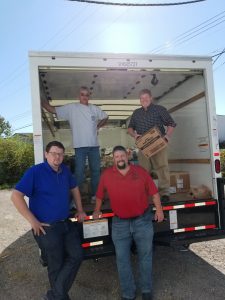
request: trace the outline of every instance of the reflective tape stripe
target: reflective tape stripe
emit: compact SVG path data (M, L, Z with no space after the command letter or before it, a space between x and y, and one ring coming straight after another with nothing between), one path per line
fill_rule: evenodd
M194 207L205 206L215 205L218 203L214 200L210 201L208 201L196 203L188 203L180 205L173 205L163 206L163 210L166 211L179 209L190 208ZM111 212L109 213L103 213L99 219L103 218L107 218L115 216L113 215L115 214ZM93 216L91 214L90 216L86 216L85 220L93 220ZM78 220L78 219L74 217L69 219L73 222L77 222ZM154 212L156 210L154 206L153 209Z
M103 213L99 219L109 217L113 217L114 215L114 213ZM89 215L91 216L86 216L85 220L93 220L93 215ZM78 220L79 219L74 217L69 219L73 222L77 222Z
M187 232L201 230L212 229L216 228L216 225L214 224L210 224L212 225L206 225L194 227L183 228L179 229L174 229L174 231L173 229L174 233Z
M97 241L95 242L83 243L82 246L84 248L92 247L93 246L102 245L103 243L103 241Z
M214 200L212 201L207 201L196 203L188 203L181 205L173 205L163 206L163 210L166 211L179 209L190 208L202 206L205 206L216 205L217 202ZM156 210L154 207L153 210Z

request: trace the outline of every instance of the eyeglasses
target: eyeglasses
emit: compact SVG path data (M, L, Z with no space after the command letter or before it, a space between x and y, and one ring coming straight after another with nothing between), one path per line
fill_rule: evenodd
M63 157L64 155L64 153L51 152L47 152L49 153L54 157L58 157L56 156Z
M89 94L87 93L80 93L80 96L87 97L89 97Z

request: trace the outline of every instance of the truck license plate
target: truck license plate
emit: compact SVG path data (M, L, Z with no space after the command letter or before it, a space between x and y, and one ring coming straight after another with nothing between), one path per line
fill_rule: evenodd
M105 236L109 234L108 223L108 219L99 219L101 220L85 221L83 224L83 237L86 238L91 238L101 236Z

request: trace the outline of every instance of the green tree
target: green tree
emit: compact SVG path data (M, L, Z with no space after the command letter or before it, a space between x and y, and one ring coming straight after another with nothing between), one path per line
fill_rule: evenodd
M20 138L11 137L9 138L4 138L0 139L0 185L6 185L11 186L17 182L23 174L30 166L34 164L34 155L33 144L25 142L19 139Z
M220 156L221 170L223 177L225 177L225 149L220 149Z
M11 134L11 126L8 121L6 121L1 115L0 117L0 137L9 137Z

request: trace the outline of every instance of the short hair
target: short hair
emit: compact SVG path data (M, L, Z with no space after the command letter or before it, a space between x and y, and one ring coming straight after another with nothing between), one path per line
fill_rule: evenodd
M118 145L114 147L112 152L114 156L114 153L117 151L122 151L126 153L127 153L127 150L125 149L126 148L120 145Z
M145 94L148 94L151 98L152 96L151 90L147 89L142 89L139 94L140 97Z
M65 148L61 142L57 141L53 141L49 142L46 146L46 150L45 148L46 152L49 152L51 148L51 147L55 146L61 149L63 149L64 152L65 150Z
M90 93L89 88L85 86L81 86L79 91L81 92L82 91L87 91L89 95Z

